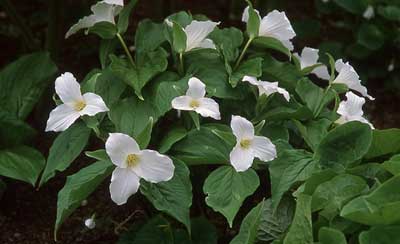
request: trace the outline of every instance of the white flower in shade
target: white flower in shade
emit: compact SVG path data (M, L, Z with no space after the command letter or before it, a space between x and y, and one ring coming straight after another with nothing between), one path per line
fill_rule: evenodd
M374 129L373 125L366 119L363 116L363 112L362 108L366 100L362 97L357 96L357 95L350 91L346 93L347 100L341 102L337 111L337 113L342 116L336 121L336 123L341 124L352 121L357 121L368 124L373 129Z
M363 15L364 18L369 20L370 19L374 17L375 15L374 9L373 6L369 5L368 6L364 12Z
M342 59L340 59L336 61L335 66L336 71L339 73L335 79L332 83L345 84L350 89L358 92L363 96L369 98L370 100L374 100L374 98L367 93L367 88L362 85L359 76L352 66L347 62L345 64Z
M212 40L207 38L208 35L214 30L217 25L219 25L219 22L207 21L199 21L193 20L191 23L184 28L184 31L186 35L186 52L191 50L195 48L208 48L215 49L215 46Z
M97 3L91 7L92 14L81 19L74 25L70 28L66 34L65 39L82 29L86 29L91 27L100 22L109 22L115 24L114 17L119 14L122 9L124 5L123 0L105 0Z
M219 120L221 119L220 115L219 106L217 102L210 98L205 97L206 92L206 88L205 84L195 77L191 77L188 82L188 90L186 91L186 95L177 97L173 99L171 103L173 108L179 110L194 111L204 117L210 117Z
M86 219L84 223L86 227L90 229L94 229L96 225L94 218L90 218Z
M261 19L259 11L255 10L260 20L260 24L258 36L271 37L275 38L282 42L282 44L290 50L293 50L293 46L290 40L296 36L296 34L293 29L290 22L286 16L285 12L281 12L276 10L274 10ZM249 18L249 7L246 7L243 12L242 21L247 23Z
M230 161L233 166L237 172L245 171L250 168L252 164L255 156L261 160L265 162L273 160L277 155L276 148L274 144L267 137L259 136L255 136L254 127L251 122L244 118L240 116L232 116L231 125L232 131L236 138L237 142L230 154Z
M290 96L288 92L283 88L281 88L278 86L278 82L271 82L258 80L256 77L248 76L244 76L242 81L246 81L253 85L257 86L259 90L259 96L265 94L268 96L274 93L278 93L283 95L286 100L288 101L290 100Z
M319 50L317 49L312 48L308 47L304 47L301 54L301 56L297 53L292 54L297 57L299 60L301 69L302 69L318 64L319 54ZM326 66L322 64L322 66L315 67L311 73L315 74L318 77L325 80L329 80L330 79L330 75Z
M392 72L393 71L395 67L394 60L392 60L388 66L387 68L388 72Z
M106 151L112 162L117 166L112 173L110 188L111 198L116 204L121 205L126 203L128 198L137 192L139 187L141 178L152 183L156 183L164 181L168 181L173 177L174 171L174 164L170 158L155 151L151 150L140 150L136 141L129 136L121 133L111 133L107 140L105 145Z
M56 79L55 84L55 89L57 94L63 103L50 112L49 118L47 122L46 131L63 131L70 127L78 118L84 115L93 116L101 112L110 111L103 100L99 95L89 92L82 95L79 84L71 73L67 72Z

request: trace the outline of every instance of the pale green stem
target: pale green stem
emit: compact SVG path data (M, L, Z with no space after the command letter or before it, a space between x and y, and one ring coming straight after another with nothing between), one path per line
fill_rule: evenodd
M234 67L235 70L238 67L246 52L251 43L254 39L255 38L249 38L249 39L245 45Z
M116 34L123 48L124 49L127 56L133 67L135 67L135 63L127 46L121 35L118 33Z
M182 76L184 73L184 68L183 57L183 53L179 53L179 71L181 74Z

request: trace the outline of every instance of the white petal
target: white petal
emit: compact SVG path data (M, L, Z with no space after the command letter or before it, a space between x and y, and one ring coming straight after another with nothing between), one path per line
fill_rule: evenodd
M134 172L129 169L125 169L116 167L112 174L111 183L109 188L111 196L111 198L117 205L121 205L126 203L129 197L137 192L139 188L140 184L140 179Z
M266 137L260 136L255 136L252 142L251 146L254 152L255 156L256 157L265 162L270 161L276 158L277 154L275 145Z
M260 85L260 84L257 78L252 76L244 76L243 79L243 81L246 81L253 85L257 86Z
M281 40L281 42L289 51L293 51L294 50L294 46L292 42L289 40Z
M192 111L195 109L189 105L193 100L194 99L188 96L180 96L175 98L174 98L171 103L171 104L173 108L179 110Z
M93 15L89 15L91 16L86 16L81 19L68 30L65 36L65 38L69 38L72 35L79 31L79 30L89 28L93 26L96 22L96 17Z
M363 112L362 108L366 100L362 97L357 96L357 95L350 91L346 93L347 100L340 103L338 108L337 113L343 116L362 116Z
M232 117L230 126L231 126L233 133L236 137L239 142L242 139L253 139L254 135L254 127L252 123L246 119L240 116L237 116L233 115Z
M140 152L139 146L135 140L129 136L125 134L119 133L110 133L108 138L105 144L106 151L112 162L117 166L121 168L125 168L127 167L126 162L127 156L130 154L139 154Z
M249 6L247 6L244 10L242 16L242 22L243 22L247 23L249 18ZM261 17L258 10L254 9L254 10L258 16L259 18L260 20L261 18Z
M317 64L319 56L318 53L319 51L320 50L307 47L304 47L301 54L300 61L301 69L312 66L316 64Z
M201 115L203 117L210 117L220 121L221 118L218 103L213 100L214 99L208 98L200 98L199 101L200 106L195 109L195 111Z
M261 20L259 32L259 35L262 36L273 37L281 41L289 40L296 36L296 35L288 19L285 14L285 12L280 12L276 10L274 10L271 12Z
M55 89L57 94L63 102L64 103L70 105L72 108L77 101L82 101L83 99L80 89L80 85L75 78L72 73L66 72L57 78L55 82Z
M345 63L344 64L342 60L338 60L335 65L335 66L339 73L335 80L334 79L333 83L339 83L347 85L349 89L355 90L356 91L360 93L371 100L375 99L369 95L368 95L366 87L364 87L361 83L361 79L360 81L359 76L352 66L348 63L349 62Z
M373 6L369 5L368 5L367 9L364 11L363 16L366 19L370 19L374 17L375 15Z
M238 144L237 144L230 153L230 162L237 172L241 172L245 171L250 168L253 162L254 158L254 153L252 149L244 149Z
M311 73L315 74L318 78L326 80L329 80L330 79L330 75L326 66L324 65L320 66L319 66L315 68L314 69Z
M74 109L69 106L65 104L58 105L55 109L50 112L49 118L47 122L46 131L57 131L55 132L63 131L70 127L80 116L79 112L75 111Z
M96 225L95 220L92 218L88 218L90 219L86 219L84 223L86 227L90 229L94 229Z
M259 95L265 94L268 96L274 93L278 93L282 94L287 101L291 100L290 99L290 94L284 88L280 88L278 85L278 82L274 82L260 81L260 93Z
M220 22L204 21L199 21L193 20L190 24L185 27L184 31L186 34L187 40L186 51L188 51L194 48L200 47L200 45L219 23Z
M193 77L189 79L188 84L188 89L186 93L186 95L191 97L195 99L202 98L204 97L206 92L205 88L206 88L205 84L197 78L195 77Z
M124 1L122 0L104 0L102 1L108 4L115 5L124 6Z
M216 49L214 42L210 39L206 38L208 39L203 40L199 45L200 48L203 48Z
M152 150L141 150L140 160L137 166L132 169L138 176L144 179L149 182L156 183L169 180L173 177L174 171L174 164L170 158L157 152Z
M103 112L109 111L108 107L106 105L103 100L99 95L92 93L85 93L83 96L84 102L85 100L86 105L82 111L80 111L81 116L82 115L86 115L93 116L98 113Z

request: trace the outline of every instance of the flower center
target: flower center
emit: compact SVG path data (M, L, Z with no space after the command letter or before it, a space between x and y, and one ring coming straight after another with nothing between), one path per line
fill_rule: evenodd
M129 154L127 157L126 162L128 167L132 167L136 166L139 162L140 159L138 155L134 154Z
M86 106L86 105L85 101L84 101L80 100L82 101L77 101L74 105L74 109L77 111L82 111Z
M200 105L199 101L198 101L194 99L190 102L189 106L194 109L199 107Z
M243 149L247 149L249 148L251 144L251 140L247 139L243 139L240 141L240 145Z

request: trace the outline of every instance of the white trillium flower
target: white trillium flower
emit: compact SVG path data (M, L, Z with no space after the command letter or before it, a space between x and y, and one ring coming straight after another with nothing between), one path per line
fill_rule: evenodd
M70 127L78 118L84 115L93 116L101 112L110 111L103 100L99 95L89 92L82 95L79 84L71 73L67 72L57 78L55 82L55 89L57 94L63 103L50 112L49 118L47 122L46 131L63 131Z
M296 34L293 29L290 22L287 17L285 13L280 11L274 10L261 19L259 11L255 10L260 20L260 24L258 36L272 37L281 41L283 45L292 51L293 50L293 46L290 40L296 36ZM242 21L247 23L249 18L249 7L246 7L243 12Z
M350 91L346 93L347 100L340 103L337 112L337 113L342 116L336 121L336 123L341 124L352 121L357 121L368 124L373 130L375 128L374 127L368 120L363 117L363 112L362 108L366 100L362 97L357 96L357 95Z
M240 116L232 116L231 125L232 131L236 138L237 142L234 148L230 153L230 162L237 172L241 172L245 171L250 168L252 164L255 157L259 158L260 160L265 162L270 161L276 158L277 154L275 145L267 137L259 136L255 136L254 127L251 122L244 118Z
M278 93L283 95L286 100L289 101L290 99L290 95L285 89L278 86L278 82L271 82L258 80L256 77L248 76L244 76L242 81L246 81L253 85L257 86L259 90L259 96L265 94L268 96L274 93Z
M91 7L92 14L81 19L74 25L70 28L66 34L65 39L82 29L86 29L91 27L100 22L109 22L115 24L114 17L118 15L122 9L124 5L123 0L105 0L97 3Z
M205 97L206 92L206 88L205 84L195 77L191 77L188 82L188 90L186 91L186 95L177 97L173 99L171 103L173 108L179 110L194 111L204 117L210 117L219 120L221 119L220 115L219 106L217 102L210 98Z
M212 40L207 38L207 37L215 28L221 22L205 21L199 21L193 20L191 23L184 28L184 31L186 35L186 52L191 50L195 48L208 48L215 49L215 46Z
M368 6L364 12L363 15L364 18L369 20L370 19L374 17L375 15L374 9L373 6L369 5Z
M350 89L358 92L363 96L369 98L370 100L374 100L374 98L367 93L367 88L362 85L359 76L355 70L348 62L344 63L342 59L340 59L336 61L335 66L336 71L339 73L335 79L332 83L345 84Z
M292 54L297 57L299 59L300 63L300 68L303 69L318 64L319 54L319 50L317 49L312 48L308 47L304 47L300 55L297 53ZM315 67L311 73L315 74L317 77L325 80L329 80L330 79L330 75L326 66L322 64L322 66Z
M86 227L90 229L94 229L96 225L94 218L89 218L85 220L84 223Z
M140 184L140 179L142 178L147 181L153 183L168 181L173 177L175 167L171 159L168 157L152 150L141 150L135 140L129 136L121 133L110 133L105 145L106 151L112 162L117 166L113 171L111 180L110 189L111 198L116 204L121 205L126 203L128 198L137 192Z

